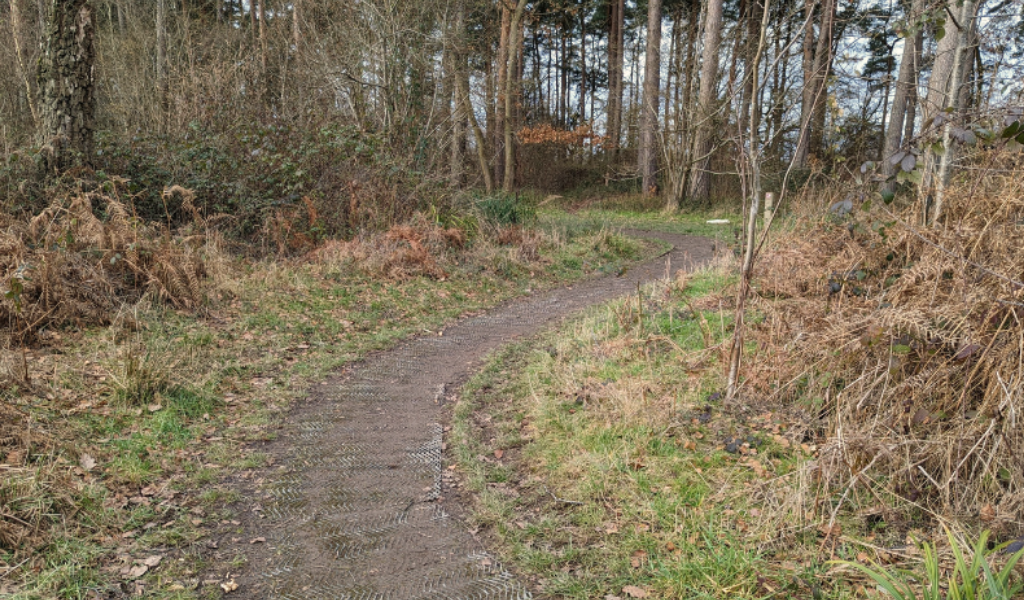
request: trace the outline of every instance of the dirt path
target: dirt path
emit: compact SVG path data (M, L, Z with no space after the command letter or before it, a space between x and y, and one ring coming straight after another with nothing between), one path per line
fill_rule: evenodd
M278 440L262 450L272 453L278 466L269 477L258 504L240 539L266 538L266 543L250 546L247 571L238 578L240 588L229 597L300 599L526 599L531 593L498 564L451 513L443 482L444 442L441 421L445 401L488 352L515 338L533 335L549 324L585 307L635 290L637 282L665 276L667 260L674 271L707 261L713 253L710 240L656 232L628 232L635 235L667 241L675 247L668 255L631 268L624 276L597 279L512 302L477 317L463 320L445 330L443 335L417 338L314 386L307 401L293 411Z

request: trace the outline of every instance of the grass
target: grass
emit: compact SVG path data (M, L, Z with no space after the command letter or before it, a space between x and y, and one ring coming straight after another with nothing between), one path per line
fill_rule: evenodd
M692 235L699 235L720 240L726 244L732 244L742 223L740 202L718 204L712 209L689 208L675 213L667 213L663 210L664 202L662 198L646 198L638 193L624 193L613 195L592 195L584 193L540 199L538 215L542 224L575 226L600 224L613 227L645 229ZM706 221L713 219L726 219L731 222L727 224L711 224Z
M133 327L124 319L107 328L45 331L46 344L28 352L32 387L9 387L0 392L2 401L13 404L54 433L50 442L35 446L24 461L28 488L16 493L48 502L35 544L0 552L0 566L19 567L0 582L0 595L18 600L47 597L80 598L114 587L124 578L119 567L157 552L167 558L138 581L148 597L191 598L210 593L208 586L195 590L185 583L214 568L194 543L219 523L232 521L230 503L238 498L223 481L232 474L267 465L267 456L247 449L246 443L274 438L274 424L308 385L339 367L407 337L437 330L461 315L478 311L511 297L614 270L659 250L588 226L551 227L528 261L517 246L491 247L453 263L446 278L412 277L388 282L342 263L249 263L237 260L223 266L211 293L216 298L200 315L143 303L129 310ZM219 570L237 570L245 558L232 555ZM67 474L67 481L32 474L42 469ZM4 491L13 485L4 471L0 499L9 503Z
M847 589L819 582L828 567L807 551L820 541L811 533L805 548L773 547L769 509L763 501L770 480L785 479L810 455L786 437L779 415L737 415L721 401L723 363L717 346L731 334L731 311L722 293L733 281L721 271L712 270L645 289L642 316L636 296L597 308L562 329L499 351L466 387L454 415L452 444L464 484L477 497L472 521L491 535L508 561L537 584L543 594L566 598L625 597L638 588L654 597L681 598L847 597Z

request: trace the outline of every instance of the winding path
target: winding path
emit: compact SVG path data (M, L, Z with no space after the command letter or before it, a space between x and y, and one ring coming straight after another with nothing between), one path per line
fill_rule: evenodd
M531 598L531 593L497 562L447 510L442 476L444 449L441 421L444 401L488 353L515 338L535 334L546 326L585 307L634 291L638 282L665 276L667 263L676 271L706 262L712 255L711 240L665 233L629 231L631 235L668 241L674 247L668 254L631 268L624 276L595 279L505 304L485 314L457 322L440 336L420 337L372 358L312 388L309 399L292 412L279 440L269 447L280 467L264 487L269 493L249 533L268 540L256 558L250 561L237 597L288 599L391 600L478 599L514 600Z

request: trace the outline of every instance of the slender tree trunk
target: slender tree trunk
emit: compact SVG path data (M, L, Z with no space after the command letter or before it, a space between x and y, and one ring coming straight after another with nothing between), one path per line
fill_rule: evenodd
M24 87L25 97L34 125L39 126L39 116L35 100L35 94L31 86L29 72L26 66L26 55L23 34L26 28L20 4L23 0L10 0L10 7L12 36L15 50L17 75Z
M569 63L569 54L567 44L567 36L564 31L561 40L560 61L561 65L560 80L559 121L564 127L568 122L568 117L569 103L568 98L569 84L568 75L570 66Z
M814 84L815 78L814 55L814 27L813 18L808 16L816 10L817 0L805 0L805 17L808 21L804 31L804 38L802 44L803 87L801 95L800 128L796 148L794 153L793 166L799 169L806 168L809 151L809 132L814 102Z
M737 295L733 334L727 383L727 398L731 400L736 395L743 346L744 332L745 302L749 293L754 261L756 257L755 238L757 220L762 189L761 174L761 150L762 142L759 136L760 118L761 112L757 102L752 102L750 108L747 149L751 174L751 188L750 207L748 216L744 258L741 274L741 280ZM756 35L757 40L754 53L750 60L751 72L751 96L757 96L761 87L758 76L762 56L764 52L769 12L768 0L765 0L759 30L751 33Z
M971 40L975 17L978 6L974 0L964 0L959 15L959 26L957 33L950 79L946 92L947 109L955 119L960 110L961 88L966 67L965 60ZM945 193L951 178L951 166L956 154L956 148L952 143L952 123L945 123L943 130L943 141L944 151L940 159L935 196L934 208L931 212L930 224L934 226L941 220L944 207ZM952 35L950 30L946 35Z
M937 43L931 72L927 84L927 90L924 98L922 116L926 122L932 120L936 114L947 106L947 94L957 48L958 30L956 23L959 19L954 19L953 15L959 16L960 11L957 0L949 0L946 7L949 11L946 15L944 26L945 36Z
M657 141L658 125L658 110L660 103L660 53L662 16L661 9L661 0L649 0L648 11L647 37L642 114L640 155L639 166L642 176L643 195L648 196L657 195L658 147Z
M487 160L486 147L487 138L481 128L475 114L470 94L469 71L463 57L459 61L457 72L457 87L456 94L461 100L460 104L469 123L474 139L479 169L484 180L486 193L491 193L494 189L494 185L491 170Z
M94 29L92 10L87 0L53 0L46 22L42 55L39 60L38 81L41 97L40 107L42 127L41 133L42 141L52 149L52 162L46 166L53 170L62 171L76 163L89 163L92 155L95 112L94 81L93 69L94 59L93 35Z
M505 81L504 100L504 109L505 113L504 122L504 144L505 156L503 188L506 192L512 191L514 187L514 167L515 169L513 130L514 118L513 112L514 100L519 81L517 64L522 37L522 22L527 0L518 0L510 25L509 56Z
M712 147L712 133L714 129L714 115L716 108L716 86L718 67L718 58L721 41L723 13L723 0L709 0L704 28L701 73L699 79L699 94L696 122L693 127L695 133L693 157L694 163L691 179L690 197L693 201L702 203L708 200L710 193L710 177L709 170Z
M808 139L808 151L811 157L820 159L824 150L824 135L826 115L826 103L828 94L827 85L833 59L833 30L836 7L836 0L824 0L821 21L821 25L815 53L814 70L813 101Z
M586 38L587 34L586 27L586 9L584 4L580 11L580 29L581 51L580 57L581 73L581 80L579 104L580 122L586 122L586 113L587 79L588 75L587 70L587 61Z
M485 69L485 80L484 84L485 100L485 122L487 138L492 145L497 136L496 132L497 126L497 103L496 99L497 95L494 71L495 66L491 56L487 56L484 61ZM468 84L466 93L469 93Z
M265 4L267 0L253 0L257 2L258 12L258 32L260 51L261 70L264 78L267 76L267 56L268 52L267 43L267 36L265 23L266 19Z
M886 129L881 160L882 173L887 179L894 173L894 167L890 159L898 151L902 144L904 131L904 121L908 112L908 100L912 93L915 86L914 80L916 36L909 36L904 38L903 51L888 125ZM923 0L914 0L910 17L911 21L917 18L923 8ZM884 190L890 192L894 189L892 183L887 181L883 186Z
M679 55L680 40L682 28L680 24L681 18L681 10L677 10L671 18L672 26L670 35L669 62L666 83L663 95L664 107L663 112L663 128L662 139L664 143L668 143L668 139L673 123L671 105L673 89L679 90L679 65L680 59ZM675 88L672 87L675 80Z
M758 33L763 9L758 0L747 0L747 12L744 16L747 28L744 55L745 68L743 93L742 94L741 110L737 116L737 121L740 133L748 131L747 124L751 109L751 103L757 103L757 91L754 86L756 75L755 71L756 65L753 64L755 54L758 50Z
M165 131L167 126L168 106L167 55L167 13L166 0L156 0L156 13L155 18L156 36L156 73L158 97L158 105L157 110L160 131Z
M608 59L609 63L608 128L606 134L616 157L619 152L621 133L623 90L623 74L624 44L623 33L625 0L608 0L610 16L609 51Z
M923 49L923 42L924 40L922 32L918 31L914 39L913 54L912 82L908 90L907 104L903 138L904 142L914 139L917 110L919 103L919 71Z
M684 70L685 83L682 88L682 98L676 101L675 106L677 129L677 143L680 148L680 158L684 172L680 188L676 191L674 204L668 208L673 211L680 206L689 188L693 162L693 134L695 130L692 122L696 114L694 103L694 82L696 78L697 43L700 38L699 33L699 25L702 12L699 3L690 3L687 30L686 56Z
M462 141L464 137L463 125L466 119L463 108L462 95L459 90L460 70L466 67L461 46L464 36L464 6L461 2L457 2L455 8L455 21L447 36L446 53L447 57L446 66L447 75L446 79L449 93L445 98L446 102L450 99L450 111L451 133L449 165L449 184L456 188L462 186L463 168Z
M497 73L495 119L494 140L493 144L494 150L493 158L494 180L497 185L502 185L502 179L505 169L504 161L505 157L504 136L506 113L505 108L508 77L510 73L508 69L510 52L509 47L509 41L512 12L503 1L499 1L501 8L501 24L499 44L495 69Z

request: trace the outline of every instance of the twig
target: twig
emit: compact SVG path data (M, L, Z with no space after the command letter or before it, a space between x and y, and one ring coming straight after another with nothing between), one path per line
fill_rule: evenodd
M0 574L0 580L4 579L24 565L29 561L31 557L25 559L18 564L13 567L9 567L4 573Z
M566 504L573 505L577 505L581 506L585 503L576 501L560 498L555 495L545 486L544 489L551 497L554 501Z

